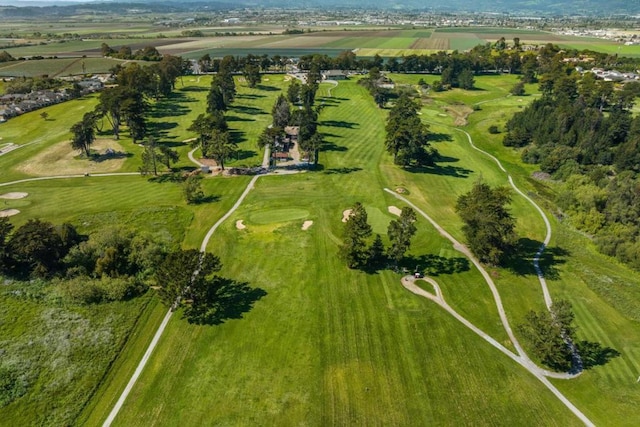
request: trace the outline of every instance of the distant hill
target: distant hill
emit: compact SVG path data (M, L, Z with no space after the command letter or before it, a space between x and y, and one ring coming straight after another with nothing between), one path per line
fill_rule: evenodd
M177 11L188 12L206 8L210 10L233 9L246 7L259 8L284 7L288 8L351 9L420 10L428 10L436 12L489 12L540 15L581 15L598 16L621 15L631 16L640 14L640 0L567 0L447 0L370 0L364 3L360 0L218 0L188 0L183 2L175 0L136 0L132 1L76 0L0 0L0 6L12 6L0 8L0 16L22 16L47 15L53 10L57 16L76 9L125 10L134 7L158 12Z

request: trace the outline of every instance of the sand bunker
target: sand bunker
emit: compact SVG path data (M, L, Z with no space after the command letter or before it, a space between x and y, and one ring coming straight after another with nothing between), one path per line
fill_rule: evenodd
M347 222L347 221L351 215L352 211L351 209L348 209L343 211L343 215L342 222Z
M304 222L301 228L303 230L307 230L313 225L313 221L309 220L308 220Z
M394 215L399 216L401 215L401 209L395 206L388 206L388 212Z
M0 213L0 217L9 217L20 213L20 211L16 209L8 209L4 210L1 210Z
M28 196L28 193L24 192L11 192L0 195L0 199L19 199L24 198Z
M246 225L243 224L243 220L237 220L236 223L236 227L238 230L242 230L246 229Z

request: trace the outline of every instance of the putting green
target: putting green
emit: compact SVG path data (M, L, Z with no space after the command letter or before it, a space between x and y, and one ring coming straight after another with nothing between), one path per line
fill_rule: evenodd
M376 234L386 235L389 224L393 218L390 214L386 214L382 212L379 208L371 206L367 206L365 207L367 214L369 223L372 227L372 231Z
M257 224L266 224L284 222L305 218L309 215L309 211L304 209L294 208L287 208L285 209L279 209L255 212L250 215L250 221Z

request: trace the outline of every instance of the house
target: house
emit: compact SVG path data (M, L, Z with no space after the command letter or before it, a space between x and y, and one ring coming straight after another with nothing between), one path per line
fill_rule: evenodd
M275 152L274 151L273 156L276 161L286 161L290 160L290 156L288 151L286 152Z
M77 83L80 87L85 93L90 92L95 92L103 89L104 85L103 82L97 79L85 79L78 82Z
M347 77L346 73L342 70L327 70L321 72L322 78L324 80L343 80L347 79Z

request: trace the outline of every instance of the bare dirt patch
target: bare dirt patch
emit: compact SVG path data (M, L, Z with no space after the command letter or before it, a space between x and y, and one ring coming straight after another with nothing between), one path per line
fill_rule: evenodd
M343 211L343 215L342 222L345 222L345 224L351 215L352 214L352 210L350 209L348 209Z
M313 221L309 220L306 221L305 220L301 228L304 231L308 230L313 224Z
M247 228L246 225L243 224L243 220L237 220L235 225L238 230L243 230Z
M454 119L454 125L459 126L464 126L468 123L467 120L468 116L473 112L472 108L466 105L454 105L445 107L445 111L451 115Z
M20 199L24 198L28 196L28 193L24 192L11 192L0 195L0 199Z
M33 157L17 166L17 169L31 175L41 176L74 174L108 172L114 172L119 170L122 166L127 156L122 147L117 141L109 139L96 139L91 148L92 151L100 154L93 159L79 158L80 151L71 149L70 141L65 141L55 144L40 152Z
M399 216L400 216L402 211L398 207L394 206L388 206L388 212L394 215Z
M3 210L0 210L0 217L8 217L19 214L20 212L19 210L15 209L7 209Z

